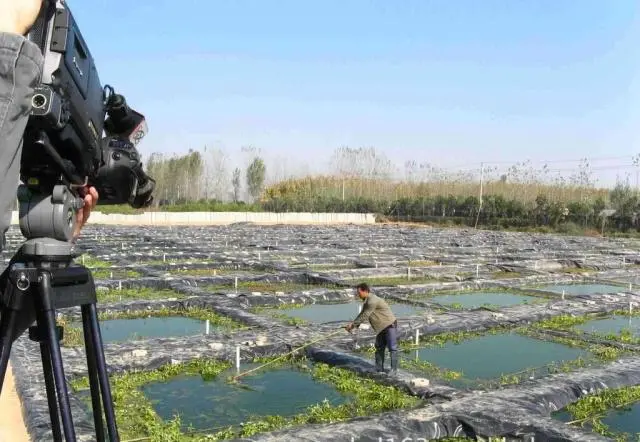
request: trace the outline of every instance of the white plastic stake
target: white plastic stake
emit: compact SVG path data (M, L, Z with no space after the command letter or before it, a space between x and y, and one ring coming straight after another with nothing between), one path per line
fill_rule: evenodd
M419 344L419 329L416 329L415 338L415 345L418 346Z
M240 370L240 346L237 346L236 349L236 366L238 373Z
M632 303L630 300L629 305L629 314L631 315L633 310Z
M166 253L164 253L163 256L163 262L166 262Z
M110 279L113 279L113 273L111 270L110 275Z
M411 271L410 267L407 267L407 277L409 281L411 278Z
M561 297L562 300L566 299L565 298L565 290L563 289Z
M258 260L261 261L261 254L262 253L258 252Z
M210 331L210 321L207 319L205 323L205 334L208 335Z
M236 276L235 278L234 287L237 292L238 284L238 277Z
M118 286L118 290L122 290L122 281L119 281Z
M82 265L85 265L85 257L83 254L81 259L82 261Z
M378 268L378 264L376 260L375 263L375 268Z

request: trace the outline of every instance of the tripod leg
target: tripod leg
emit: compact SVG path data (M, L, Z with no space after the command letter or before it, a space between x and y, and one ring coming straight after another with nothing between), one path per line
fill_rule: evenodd
M93 345L96 358L97 368L102 393L102 397L109 434L111 442L119 442L119 437L116 422L114 407L104 354L103 344L95 304L82 305L83 313L86 308L91 327L90 328Z
M16 310L5 308L1 311L0 324L0 395L1 393L8 364L13 341L13 333L15 326L18 313Z
M56 442L62 442L62 435L60 425L60 419L59 412L56 401L56 397L55 386L51 363L51 355L45 342L41 342L40 347L42 358L43 368L48 404L52 427L53 439Z
M38 272L39 282L38 288L40 296L36 297L38 304L37 306L40 311L43 322L39 321L38 326L46 332L46 340L50 353L53 372L58 400L61 413L62 422L65 438L67 442L75 442L76 438L67 388L60 347L57 334L54 312L51 302L52 287L51 286L51 275L46 271Z
M101 395L99 381L97 372L96 355L95 349L92 337L91 321L90 312L87 305L81 307L82 313L82 317L88 373L89 377L92 406L96 436L97 441L102 442L106 441L105 436L102 414Z

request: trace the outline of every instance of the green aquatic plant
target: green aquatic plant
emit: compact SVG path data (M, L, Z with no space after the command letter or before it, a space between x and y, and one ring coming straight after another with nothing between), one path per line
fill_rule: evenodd
M169 289L156 289L143 287L137 288L112 289L104 290L97 290L98 301L101 303L118 302L124 301L139 300L168 299L173 298L180 299L185 297L184 295Z
M493 280L494 279L502 279L519 278L523 276L520 272L500 271L496 271L491 274Z
M455 371L443 368L441 368L430 362L418 359L416 360L401 356L400 361L400 368L422 373L429 377L441 379L449 381L461 379L464 374L460 371ZM406 354L410 352L406 350L401 353Z
M631 440L631 435L614 431L602 422L602 418L606 416L609 412L618 409L622 409L640 401L640 386L632 386L615 389L607 389L595 394L591 394L583 396L576 402L567 406L566 409L574 419L569 423L575 425L588 426L591 430L620 442Z
M129 278L133 278L140 277L141 273L135 270L118 268L108 269L109 268L101 269L97 269L91 270L92 275L94 279Z
M535 323L530 326L533 329L542 329L565 330L569 330L577 325L581 325L593 319L597 318L597 315L590 314L578 316L570 314L561 314Z

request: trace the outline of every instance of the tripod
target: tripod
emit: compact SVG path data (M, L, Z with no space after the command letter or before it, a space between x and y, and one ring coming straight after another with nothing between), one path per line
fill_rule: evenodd
M110 442L119 442L114 410L96 308L97 297L92 275L86 267L72 263L73 258L70 241L75 225L75 213L82 205L82 200L74 197L66 185L56 185L49 195L22 185L18 188L18 194L21 232L27 239L12 259L0 282L1 293L0 342L0 393L3 384L13 342L28 328L30 340L39 342L49 411L51 418L53 441L62 441L61 422L66 442L75 442L76 438L59 342L63 337L63 329L55 324L55 309L80 306L81 310L92 406L97 441L106 441L102 411L103 404Z

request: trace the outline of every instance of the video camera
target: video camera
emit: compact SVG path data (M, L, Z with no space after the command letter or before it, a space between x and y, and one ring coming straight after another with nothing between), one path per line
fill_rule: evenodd
M152 203L155 181L145 173L136 146L147 133L147 126L143 115L129 107L124 97L108 85L102 86L91 54L67 5L64 0L45 0L39 17L26 37L40 48L44 57L44 68L41 82L36 88L32 101L32 109L23 138L23 151L21 161L21 179L27 189L40 193L52 194L55 187L64 184L71 192L86 185L95 186L99 194L99 205L128 204L135 208L147 207Z

